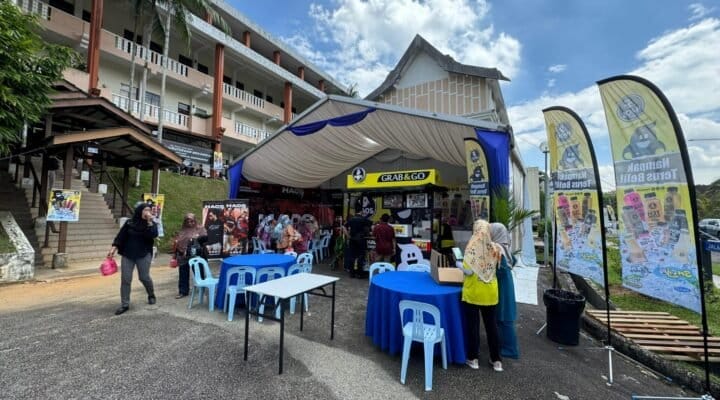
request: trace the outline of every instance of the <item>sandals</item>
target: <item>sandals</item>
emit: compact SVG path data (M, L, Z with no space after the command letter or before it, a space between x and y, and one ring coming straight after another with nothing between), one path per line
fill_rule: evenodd
M189 296L186 294L179 294L175 296L175 299L179 299Z

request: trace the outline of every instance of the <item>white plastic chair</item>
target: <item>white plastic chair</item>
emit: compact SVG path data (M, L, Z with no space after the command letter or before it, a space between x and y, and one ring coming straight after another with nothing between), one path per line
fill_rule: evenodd
M324 259L330 256L330 251L329 246L332 235L329 234L322 236L320 244L321 256Z
M226 287L224 303L224 309L223 311L228 313L228 321L233 321L236 299L238 294L245 294L244 287L254 284L255 280L256 272L255 268L243 267L233 267L228 270L226 276ZM233 277L237 277L236 283L232 284L230 283ZM248 274L251 275L251 279L247 279ZM249 307L247 303L245 307Z
M263 242L257 237L252 237L253 249L253 254L259 254L274 253L274 251L270 250L267 249L264 242Z
M260 283L280 278L285 276L285 270L280 267L264 267L257 270L255 283ZM258 318L258 322L262 322L263 318L260 316L263 314L265 306L264 301L264 296L260 296L258 300L258 311L259 315ZM281 307L278 303L278 298L273 298L274 303L276 307L275 317L280 318Z
M431 271L431 267L429 264L423 263L417 263L419 264L415 264L407 265L404 271L421 272L425 272L430 273ZM398 270L400 270L399 267Z
M321 260L321 256L320 241L319 239L311 239L308 243L308 247L307 252L311 253L318 262Z
M314 260L314 256L311 252L307 252L299 255L296 260L297 264L307 264L312 265Z
M369 269L369 283L371 282L374 275L382 273L391 271L395 271L395 267L391 264L386 262L376 262L371 265Z
M432 380L434 349L435 344L441 342L442 363L443 369L447 369L447 359L446 342L444 329L440 325L440 311L436 306L425 303L407 300L402 300L399 304L399 308L403 334L403 348L401 374L401 383L405 384L408 362L410 354L410 348L413 341L420 342L424 344L425 378L425 391L432 391ZM412 310L413 318L411 322L405 323L404 316L406 310ZM432 324L425 322L424 315L429 314L433 320Z
M301 273L310 273L312 266L307 264L301 264L297 263L288 268L287 276L293 275ZM290 299L290 313L294 315L296 304L297 296ZM309 306L308 301L309 296L306 292L304 295L303 293L304 299L304 305L305 311L308 311Z
M293 256L293 258L297 259L298 255L296 252L292 251L289 251L282 254L287 255Z
M200 257L193 257L188 262L192 272L194 284L191 293L188 308L192 307L196 289L198 290L199 298L199 305L203 302L204 289L208 289L208 293L209 311L214 311L214 306L216 290L219 280L213 276L206 260ZM201 278L200 268L203 268L205 279Z

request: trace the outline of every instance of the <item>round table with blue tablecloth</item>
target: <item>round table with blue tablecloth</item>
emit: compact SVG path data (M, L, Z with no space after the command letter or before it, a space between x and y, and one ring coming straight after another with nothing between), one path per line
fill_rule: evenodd
M370 286L366 314L365 335L371 337L374 344L392 355L401 354L403 339L401 322L398 303L402 300L412 300L432 304L439 308L441 315L441 327L445 329L448 361L454 363L464 363L466 359L461 301L461 286L438 285L427 272L398 271L382 273L373 277ZM440 355L439 346L434 354ZM406 318L406 322L411 321L411 317Z
M265 267L280 267L284 269L286 273L289 267L296 263L296 259L290 255L267 253L269 254L253 254L232 256L224 259L222 263L220 273L215 304L217 309L223 310L224 306L226 286L226 281L227 271L231 268L240 266L258 269ZM234 284L236 282L230 282Z

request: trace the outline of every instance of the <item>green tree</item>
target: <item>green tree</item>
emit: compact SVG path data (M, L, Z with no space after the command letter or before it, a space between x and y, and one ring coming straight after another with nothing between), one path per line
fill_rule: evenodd
M69 47L48 44L38 33L41 29L35 16L23 14L18 7L8 1L0 1L0 67L0 129L0 154L7 154L13 144L19 142L21 138L20 133L25 123L31 124L40 120L51 100L49 96L54 82L62 78L63 70L72 64L76 55Z

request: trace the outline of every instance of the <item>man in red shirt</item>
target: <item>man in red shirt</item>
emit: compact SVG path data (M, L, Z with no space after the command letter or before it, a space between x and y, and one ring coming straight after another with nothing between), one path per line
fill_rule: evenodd
M395 249L396 245L394 228L388 224L389 218L389 214L383 214L381 217L381 221L377 224L373 230L373 235L375 239L376 246L375 251L377 256L375 261L382 262L391 262L395 253Z

